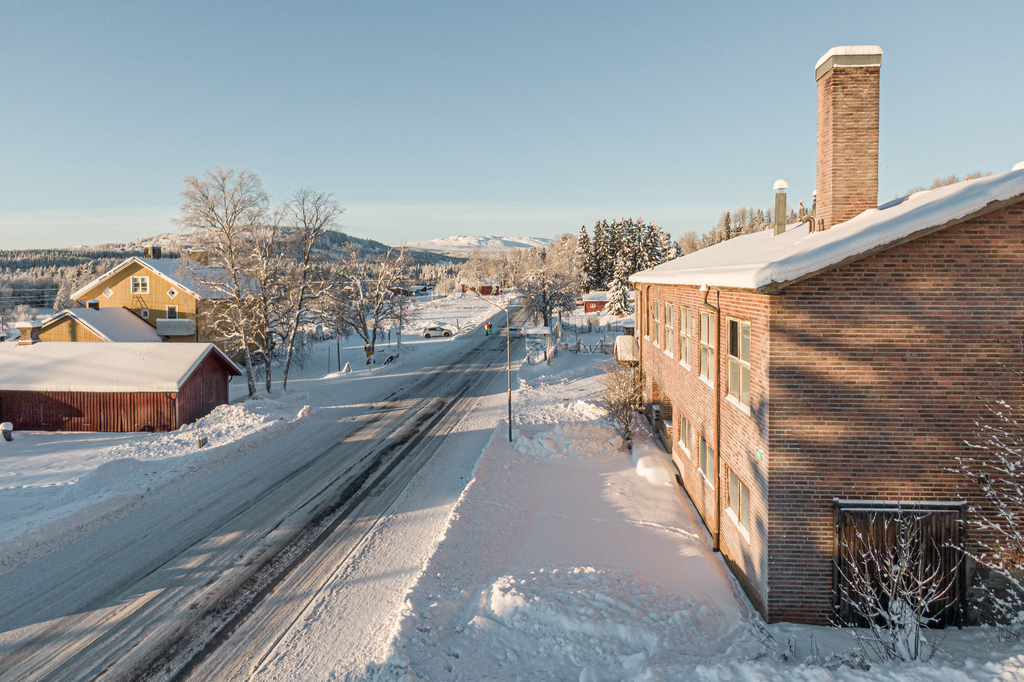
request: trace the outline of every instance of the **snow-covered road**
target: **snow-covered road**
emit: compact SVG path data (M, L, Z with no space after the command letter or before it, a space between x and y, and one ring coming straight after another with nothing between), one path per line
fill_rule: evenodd
M374 561L373 572L391 571L392 582L409 584L433 550L434 536L403 540L400 520L368 534L398 495L415 502L409 514L435 515L442 528L502 410L505 385L504 338L479 336L451 346L450 356L415 373L398 372L377 377L367 400L339 400L335 407L307 417L284 435L238 455L194 464L209 467L208 475L171 480L136 498L97 526L0 574L0 679L245 679L276 659L279 643L294 636L295 628L313 629L309 615L328 605L358 608L358 619L329 619L337 636L338 621L353 629L343 635L373 646L360 632L377 629L381 647L387 643L402 590L359 590L361 602L325 598L321 591L381 577L360 574L361 564L349 561L391 537L391 568ZM419 489L407 484L427 464Z

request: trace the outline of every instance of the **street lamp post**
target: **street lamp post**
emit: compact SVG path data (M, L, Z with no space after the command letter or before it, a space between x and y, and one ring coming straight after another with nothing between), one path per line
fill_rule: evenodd
M508 307L503 307L492 302L482 297L477 291L470 289L472 293L485 302L505 312L506 318L506 340L507 362L508 398L508 437L510 444L513 440L512 435L512 403L511 384L510 361L510 347L511 339L509 315Z

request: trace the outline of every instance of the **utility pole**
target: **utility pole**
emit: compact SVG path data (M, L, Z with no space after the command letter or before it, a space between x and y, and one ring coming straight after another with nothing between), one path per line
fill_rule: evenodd
M511 338L509 316L508 306L504 307L492 302L482 297L477 291L470 289L476 296L485 302L505 312L506 318L506 340L507 362L508 400L508 439L511 444L513 440L512 435L512 400L511 385L510 362L510 350Z

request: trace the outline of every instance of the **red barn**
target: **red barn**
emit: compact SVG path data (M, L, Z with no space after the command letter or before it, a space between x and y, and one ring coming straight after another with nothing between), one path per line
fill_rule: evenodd
M0 343L0 421L8 421L21 430L107 431L122 432L174 430L207 414L219 405L227 403L229 378L242 372L222 351L210 344L111 343L35 342L27 339L22 343Z
M1024 329L1024 163L1007 173L975 179L877 204L879 48L856 47L831 50L817 65L818 111L817 207L814 219L728 240L630 277L637 291L636 312L646 408L678 470L679 479L753 603L767 620L825 624L844 607L836 566L847 528L864 520L865 510L892 515L908 505L928 512L932 546L977 542L977 531L961 524L969 505L986 503L953 468L972 451L965 444L985 417L985 399L1021 404L1024 393L1019 377L1006 368L1020 368L1019 340ZM965 565L943 558L956 583L948 598L963 606L968 588Z

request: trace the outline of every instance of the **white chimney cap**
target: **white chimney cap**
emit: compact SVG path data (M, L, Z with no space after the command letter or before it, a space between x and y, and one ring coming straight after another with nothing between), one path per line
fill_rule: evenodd
M789 188L789 185L787 181L783 179L779 179L774 183L773 190L784 190Z
M1024 170L1024 161L1021 161L1013 166L1011 170L1011 171Z
M875 45L861 45L857 46L840 46L834 47L824 54L818 61L815 66L816 70L831 57L838 56L864 56L879 55L883 54L882 47Z

